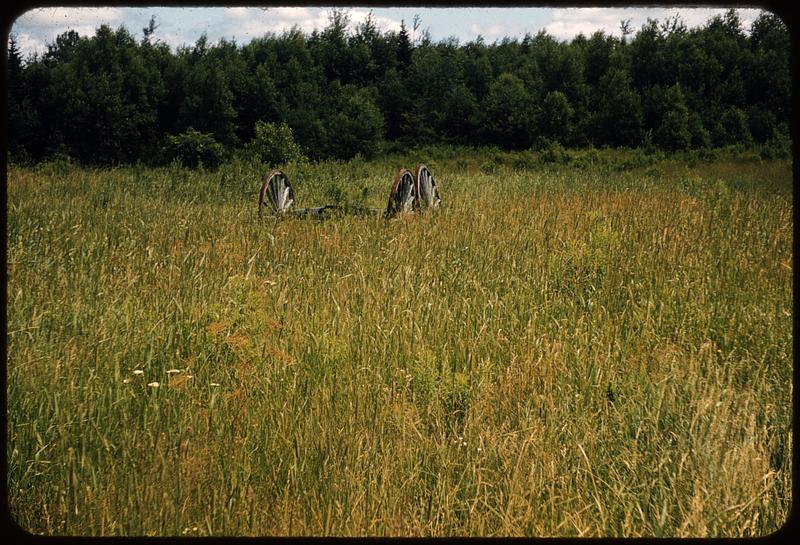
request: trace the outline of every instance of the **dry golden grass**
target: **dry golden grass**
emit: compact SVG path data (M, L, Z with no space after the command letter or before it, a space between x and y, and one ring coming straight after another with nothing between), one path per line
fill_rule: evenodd
M791 487L792 213L790 164L723 161L690 168L671 162L634 170L608 168L458 169L458 161L429 161L446 205L440 212L394 219L348 216L322 221L255 217L259 175L234 164L224 185L217 174L176 169L50 170L11 167L8 178L8 367L8 498L14 520L33 533L78 535L745 536L773 533L788 517ZM301 206L324 204L326 183L349 189L341 164L296 165L293 180ZM369 206L383 206L396 163L355 163Z

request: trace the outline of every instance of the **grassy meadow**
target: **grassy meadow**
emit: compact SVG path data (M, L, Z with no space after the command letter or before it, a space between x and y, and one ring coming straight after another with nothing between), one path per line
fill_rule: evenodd
M566 162L530 162L509 156L410 153L372 161L288 165L299 207L341 202L383 207L396 170L425 161L435 176L443 202L441 211L393 218L347 215L326 220L257 218L257 195L265 168L238 163L214 171L137 167L89 169L62 163L9 167L7 182L7 497L13 519L28 532L52 535L745 536L770 534L786 522L791 500L792 232L791 162L735 156L641 160L641 154L592 151Z

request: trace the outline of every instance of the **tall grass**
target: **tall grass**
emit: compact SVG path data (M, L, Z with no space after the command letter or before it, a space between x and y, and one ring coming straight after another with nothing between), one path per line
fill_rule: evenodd
M392 219L346 216L325 221L257 219L260 173L253 165L235 164L215 172L135 167L97 170L49 165L8 170L7 271L8 498L14 519L29 532L76 535L372 535L746 536L773 533L788 517L791 486L791 174L788 161L657 162L618 168L595 155L570 164L516 165L457 156L428 161L446 205L440 212ZM384 207L390 181L406 156L395 161L307 164L287 167L301 207L325 204L332 197L362 199L369 206Z

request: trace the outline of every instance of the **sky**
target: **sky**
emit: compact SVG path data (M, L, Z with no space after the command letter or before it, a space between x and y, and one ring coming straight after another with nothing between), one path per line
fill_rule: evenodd
M29 10L16 19L10 29L24 55L44 52L57 36L70 29L83 36L92 36L99 25L106 24L114 28L124 25L138 40L153 15L157 25L154 38L167 44L174 50L183 45L192 46L204 32L210 44L222 39L234 40L242 45L269 32L280 33L295 26L308 33L327 27L330 8L318 7L278 7L262 8L240 7L98 7L84 8L50 7ZM351 30L364 21L370 12L379 29L383 31L398 31L403 20L413 39L426 30L434 41L455 37L463 44L482 36L488 44L506 37L521 39L526 33L535 34L542 29L559 40L568 40L582 32L586 37L599 30L619 37L621 20L630 20L632 30L637 31L650 19L664 20L678 14L688 27L703 26L713 15L725 13L725 8L641 8L539 8L505 7L501 8L357 7L348 8ZM736 9L747 31L760 11L749 9ZM411 32L415 15L419 17L420 24L416 33Z

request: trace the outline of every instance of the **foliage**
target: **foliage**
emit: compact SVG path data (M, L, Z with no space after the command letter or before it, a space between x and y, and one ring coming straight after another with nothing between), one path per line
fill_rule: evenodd
M225 148L219 143L214 138L210 133L203 133L190 128L186 132L176 135L168 135L166 146L166 156L168 160L176 160L186 166L195 167L200 165L213 168L219 165L225 159Z
M523 149L531 146L534 125L535 103L527 91L522 80L518 77L509 73L503 73L491 84L484 102L483 114L481 126L485 141L497 143L504 148L517 149Z
M429 158L445 205L439 212L397 219L349 215L327 221L257 218L255 198L264 168L238 161L213 171L139 165L99 169L61 162L57 169L10 166L7 174L6 403L6 495L10 517L26 532L45 535L200 536L216 535L733 537L770 535L787 522L793 507L793 216L792 159L770 160L716 149L710 162L696 149L665 156L618 148L577 150L571 163L519 166L530 152L436 145L384 159L301 163L291 175L299 207L338 201L383 208L396 165ZM492 160L495 174L481 174L479 165Z
M764 144L778 133L788 138L792 108L789 34L785 24L774 14L762 11L746 33L735 9L709 19L704 26L690 29L677 17L649 21L635 32L627 25L623 39L600 32L561 42L544 32L487 44L482 38L463 44L449 38L434 44L414 20L415 41L403 22L399 31L381 31L371 16L350 29L348 11L332 9L326 28L306 35L298 29L260 36L243 46L224 39L212 44L202 35L195 44L172 51L159 37L159 26L153 18L138 44L125 28L99 27L93 37L81 37L73 29L55 38L44 54L23 59L15 35L9 41L7 70L8 88L9 148L12 160L36 162L60 151L85 164L156 163L169 157L163 151L170 135L182 134L190 128L209 134L230 154L249 145L258 121L288 125L303 153L313 159L371 157L384 150L440 143L495 145L505 150L525 150L542 137L570 147L630 147L642 145L670 150L715 146Z
M539 122L539 132L543 137L555 140L562 143L566 143L570 138L572 131L572 120L574 112L565 94L559 91L553 91L546 96L542 105L542 111Z
M721 146L738 144L745 145L749 145L752 141L752 136L750 131L746 113L741 109L737 107L730 107L725 110L718 124L714 125L713 137L716 145Z
M307 160L295 140L291 128L285 123L278 124L259 121L255 123L254 136L247 146L247 155L251 158L271 166L283 165L294 162Z
M541 159L546 163L568 163L571 159L570 155L558 141L544 141L541 146Z
M597 140L616 146L637 146L642 142L643 126L641 100L636 90L632 88L629 74L622 69L614 68L605 73L598 84L598 91L601 105L597 112Z
M689 128L689 112L680 89L680 85L676 83L666 91L663 101L663 113L654 138L657 145L664 149L672 151L688 149L692 143L692 134Z
M792 153L792 141L781 131L777 131L761 148L760 156L764 159L788 159Z
M371 158L377 155L382 148L384 125L380 111L370 94L367 90L348 85L343 87L336 85L332 91L337 105L326 119L325 125L327 134L328 150L328 155L348 160L359 154L366 158Z

